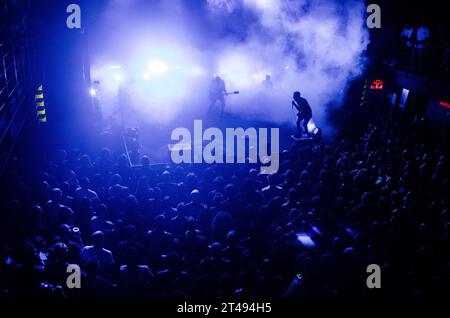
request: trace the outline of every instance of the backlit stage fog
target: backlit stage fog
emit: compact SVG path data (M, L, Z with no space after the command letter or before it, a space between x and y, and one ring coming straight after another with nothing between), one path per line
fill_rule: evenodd
M331 131L326 125L326 110L340 106L349 80L362 72L362 57L368 43L368 33L365 27L365 10L364 1L331 1L311 0L289 1L265 0L226 0L186 1L172 0L150 1L134 0L128 1L110 0L90 12L89 45L93 86L91 93L97 99L104 117L121 121L120 100L125 99L130 108L125 112L124 121L129 127L144 123L169 124L180 118L204 116L209 106L208 91L211 80L218 74L225 82L227 92L239 91L239 95L226 96L226 112L244 118L267 121L277 124L296 123L290 104L293 91L300 90L313 109L315 123L327 133ZM273 87L261 84L269 74Z

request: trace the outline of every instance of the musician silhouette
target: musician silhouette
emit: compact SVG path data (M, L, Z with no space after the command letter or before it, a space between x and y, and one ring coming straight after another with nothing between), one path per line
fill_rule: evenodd
M273 83L272 83L270 74L268 74L264 77L266 78L261 82L261 87L264 91L268 92L273 90Z
M209 90L209 94L210 104L208 111L209 114L215 106L218 101L220 104L221 116L223 115L225 106L225 99L226 89L224 80L218 76L215 76L215 77L211 83Z
M292 106L296 108L298 112L297 115L297 124L296 122L298 132L298 136L301 137L302 135L302 128L305 133L308 137L312 137L311 136L308 130L308 123L312 117L312 110L309 104L305 98L301 97L301 92L297 91L293 93L293 97Z

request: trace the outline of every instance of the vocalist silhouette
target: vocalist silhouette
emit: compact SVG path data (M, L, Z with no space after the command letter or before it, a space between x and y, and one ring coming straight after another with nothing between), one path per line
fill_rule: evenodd
M311 136L308 130L308 123L312 117L312 110L309 104L305 98L301 97L301 93L297 90L293 95L292 107L295 107L297 111L297 124L296 122L298 133L298 137L302 137L302 129L308 137L312 137Z

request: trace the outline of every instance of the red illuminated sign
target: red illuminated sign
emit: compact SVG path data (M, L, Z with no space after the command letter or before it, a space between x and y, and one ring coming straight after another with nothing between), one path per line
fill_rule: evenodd
M373 80L371 85L370 88L372 90L381 90L383 89L384 81L379 79L375 80Z
M440 100L439 105L448 109L450 109L450 103L443 101L441 101Z

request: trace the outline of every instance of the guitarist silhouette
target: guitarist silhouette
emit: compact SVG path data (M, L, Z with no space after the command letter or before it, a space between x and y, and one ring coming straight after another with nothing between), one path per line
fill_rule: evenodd
M227 94L224 80L219 77L220 76L215 76L215 77L211 83L209 90L209 94L210 104L208 111L208 115L209 114L216 104L218 102L220 103L221 115L222 116L224 112L225 104L225 100L224 96Z

